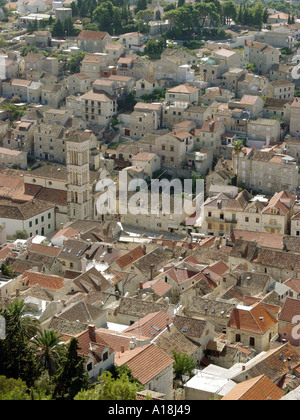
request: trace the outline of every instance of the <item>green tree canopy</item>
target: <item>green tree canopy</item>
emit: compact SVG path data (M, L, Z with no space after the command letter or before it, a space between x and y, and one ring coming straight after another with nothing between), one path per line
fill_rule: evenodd
M178 352L174 350L173 352L174 366L174 370L176 377L182 379L183 376L187 376L191 377L193 374L194 369L197 367L197 364L192 357L185 353Z
M24 381L30 387L38 377L40 373L39 367L35 359L35 355L29 340L35 335L38 328L37 321L31 317L25 315L25 306L23 302L15 301L11 305L7 305L4 309L0 310L0 315L4 317L6 324L6 334L5 339L0 340L0 375L3 375L9 378L20 379Z
M35 351L37 359L43 369L47 370L50 376L53 376L56 372L58 365L59 360L64 348L60 343L60 336L55 332L51 330L43 330L45 331L40 331L33 341L33 345L35 346Z
M132 382L126 373L124 373L119 377L113 379L112 373L106 371L99 377L99 384L96 384L93 389L82 391L75 396L74 400L128 400L136 400L138 387L136 383Z
M55 385L54 394L54 398L60 400L72 400L80 391L89 389L89 381L85 366L85 357L78 355L78 341L76 338L72 337L68 345L65 354L60 359L60 365L57 370L57 374L54 376L53 381Z
M6 378L5 376L1 375L0 376L0 400L30 400L29 390L25 382L19 378L18 379L10 378Z

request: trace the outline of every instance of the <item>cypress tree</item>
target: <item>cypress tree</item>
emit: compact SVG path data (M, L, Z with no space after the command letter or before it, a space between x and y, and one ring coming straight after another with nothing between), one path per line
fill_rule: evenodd
M78 340L73 337L70 341L66 353L61 358L59 364L60 366L54 379L55 387L53 395L55 399L64 400L73 400L76 394L82 390L88 389L89 385L89 379L85 367L85 360L83 356L78 355Z

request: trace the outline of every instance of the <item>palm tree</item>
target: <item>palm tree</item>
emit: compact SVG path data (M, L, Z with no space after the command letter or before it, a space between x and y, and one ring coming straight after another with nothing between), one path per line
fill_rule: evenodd
M4 318L9 318L13 322L14 326L20 330L23 330L25 335L29 339L36 335L39 328L39 321L35 318L26 314L26 304L22 301L16 300L8 305L6 305L4 309L0 311L0 315L4 316Z
M57 367L59 358L64 348L64 346L60 344L61 338L56 332L51 330L47 331L39 331L38 335L34 338L33 343L36 349L36 354L38 362L42 364L42 367L48 371L50 376L53 376L56 372Z

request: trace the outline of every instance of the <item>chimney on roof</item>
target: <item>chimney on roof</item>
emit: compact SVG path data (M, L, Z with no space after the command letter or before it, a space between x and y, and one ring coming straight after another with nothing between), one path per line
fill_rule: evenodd
M121 345L120 352L123 353L124 353L125 349L124 345Z
M135 336L131 337L131 343L130 341L131 345L130 349L134 349L137 345L136 341L136 337Z
M244 364L242 367L242 371L245 371L246 367Z
M153 278L153 272L154 266L152 263L150 267L151 277L151 281Z
M89 337L91 341L95 341L95 333L96 335L95 325L90 324L88 327L89 335Z
M141 280L139 284L139 289L142 290L143 288L143 283Z

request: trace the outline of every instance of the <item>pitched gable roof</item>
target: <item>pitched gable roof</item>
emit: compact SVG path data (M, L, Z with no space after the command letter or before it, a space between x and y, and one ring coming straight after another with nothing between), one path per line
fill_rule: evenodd
M85 252L90 246L91 245L82 240L68 239L64 244L58 256L58 258L65 260L79 260L83 257Z
M122 297L119 306L116 310L117 313L129 315L134 316L141 318L147 315L147 314L156 312L163 311L167 312L169 305L165 302L161 303L149 301L133 298L128 298Z
M87 358L93 355L95 364L99 363L101 360L101 356L104 351L108 350L113 355L114 351L105 340L101 334L97 334L97 330L92 331L89 326L86 330L80 333L75 336L78 340L79 349L78 352L80 355L84 355Z
M283 284L284 284L289 287L295 292L300 295L300 279L296 278L289 278L291 279L287 279Z
M286 191L281 191L281 192L274 195L271 199L268 204L262 212L264 214L271 214L272 208L276 208L278 212L277 214L280 215L286 215L290 210L296 199L296 198Z
M264 374L269 377L272 382L275 382L281 378L289 372L298 367L300 363L300 352L289 343L286 343L281 346L270 350L262 354L261 357L255 359L254 361L247 364L246 370L241 373L245 374L245 371L248 376L255 377L259 375ZM240 372L234 379L239 377Z
M228 327L238 329L243 331L252 332L258 334L264 334L272 328L276 323L277 325L277 320L268 313L260 303L259 303L251 307L245 307L239 306L233 309L230 316L228 323Z
M25 271L21 277L20 279L20 283L24 283L26 286L30 287L36 284L38 284L43 288L50 291L55 291L59 290L63 287L64 283L64 279L61 277L55 275L51 275L34 272L29 271Z
M78 231L70 227L69 227L62 229L57 232L51 239L52 242L53 240L61 237L70 238L78 234Z
M40 244L30 244L32 245L28 248L28 252L33 253L41 254L47 256L53 257L57 257L61 250L62 249L58 247L48 246Z
M112 283L103 276L95 267L91 267L89 270L83 273L79 276L73 280L73 282L82 292L87 293L93 291L102 291L102 292L106 290L112 286Z
M72 305L65 310L60 314L60 317L72 322L77 322L77 320L82 323L91 324L105 313L105 310L100 309L95 306L85 302L77 302Z
M115 364L118 366L127 365L131 371L132 375L137 378L142 385L146 384L169 367L174 363L173 359L169 356L162 350L158 346L153 344L151 344L144 346L135 348L135 349L126 351L123 353L117 353L115 357Z
M147 289L150 288L152 292L158 296L163 296L167 293L169 292L172 287L171 285L167 283L162 279L153 279L143 284L143 289Z
M83 30L79 33L77 39L90 40L103 40L108 33L103 31L102 31Z
M186 83L187 84L182 84L174 87L167 90L167 92L176 93L186 93L188 94L193 93L198 91L199 89L189 85Z
M298 322L293 321L294 316L298 316L300 313L300 301L297 299L287 298L284 303L278 320L290 323L296 324Z
M115 262L120 268L120 269L124 269L125 268L145 255L145 252L142 246L138 246L132 250L116 259Z
M207 320L203 318L203 319L196 318L176 315L174 319L174 324L179 331L180 331L187 337L195 338L196 337L200 339L204 331L206 330L207 326Z
M124 332L130 332L136 335L142 335L152 339L162 332L166 327L168 325L172 322L172 318L164 311L158 311L160 312L152 313L147 315L124 330Z
M154 339L154 343L171 357L173 356L173 351L179 352L193 356L196 352L198 350L199 346L186 337L184 333L177 328L173 323L169 327L165 328L163 332L159 334L157 338Z
M278 400L284 396L284 392L278 387L265 375L261 375L254 378L248 380L236 385L233 389L222 398L222 400L238 400L242 401L257 400Z

